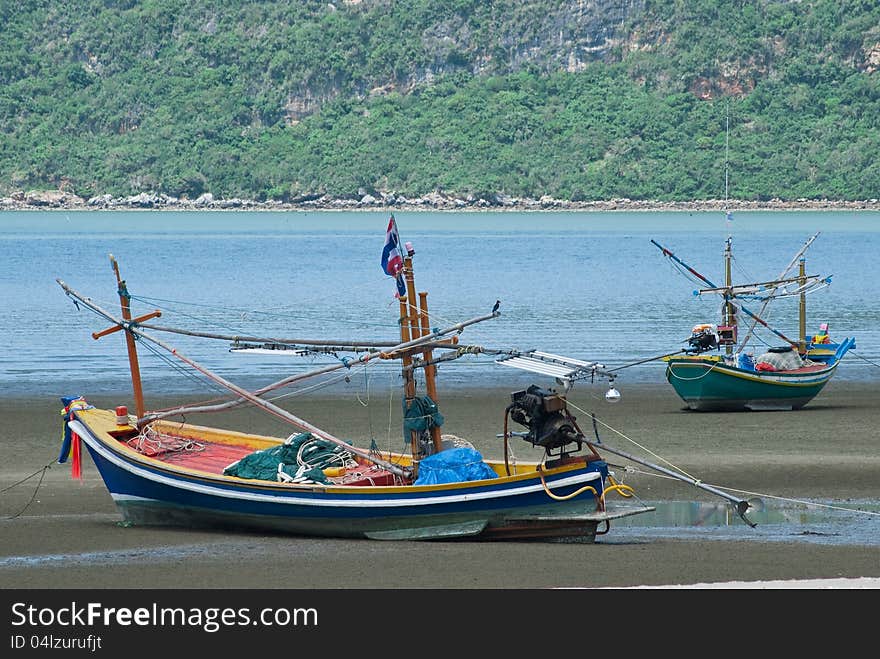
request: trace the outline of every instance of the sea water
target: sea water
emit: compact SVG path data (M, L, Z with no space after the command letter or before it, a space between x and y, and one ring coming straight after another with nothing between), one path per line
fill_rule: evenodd
M835 379L876 380L880 375L880 284L876 262L880 252L880 212L738 211L730 222L719 212L417 212L395 212L402 243L412 243L416 289L427 292L431 329L443 329L487 313L499 299L501 316L463 329L459 343L500 351L537 349L615 368L621 382L663 382L664 365L653 358L683 348L694 324L720 321L721 298L713 294L695 294L703 284L664 255L653 239L715 285L723 283L723 250L728 237L733 241L733 281L747 284L777 278L812 234L821 233L805 254L807 274L831 277L831 285L807 296L807 334L828 322L832 339L856 336L857 346L836 372ZM204 332L272 338L318 338L344 341L399 340L394 282L382 271L379 262L389 216L388 211L102 211L0 211L0 337L0 395L95 393L128 389L128 360L120 332L94 341L90 335L112 325L66 295L55 279L60 279L118 318L121 312L111 253L130 294L134 316L160 310L163 316L146 322ZM192 359L245 386L256 386L342 359L338 354L297 357L230 354L230 342L163 333L161 339ZM444 387L502 385L517 373L496 364L492 352L441 365ZM186 391L195 386L191 376L173 374L181 365L163 349L139 341L144 385L160 384L164 392ZM788 337L798 337L798 298L773 300L763 318ZM767 331L758 331L758 340L776 346L781 341Z

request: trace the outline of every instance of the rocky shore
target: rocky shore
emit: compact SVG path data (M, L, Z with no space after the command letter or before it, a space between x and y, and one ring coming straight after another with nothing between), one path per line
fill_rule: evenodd
M209 193L190 199L145 192L133 196L115 197L108 194L85 198L64 190L15 191L9 197L0 197L0 210L243 210L266 211L296 210L440 210L601 211L697 211L744 210L831 210L880 211L880 199L860 200L786 200L776 199L760 201L740 200L704 200L677 202L614 199L602 201L570 201L544 196L538 199L520 198L497 194L487 199L470 196L461 198L437 192L414 198L391 194L377 196L366 193L355 198L339 198L326 195L305 195L286 201L260 201L241 199L218 199Z

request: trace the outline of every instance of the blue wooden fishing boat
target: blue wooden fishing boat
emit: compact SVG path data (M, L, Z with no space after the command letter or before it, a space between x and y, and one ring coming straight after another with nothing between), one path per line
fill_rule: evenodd
M809 239L776 280L734 286L731 280L732 238L728 235L724 252L725 284L719 287L654 240L650 241L687 273L704 285L698 294L717 294L723 298L721 323L702 323L693 327L685 349L661 357L666 365L666 378L689 409L703 411L733 411L794 410L802 408L819 394L833 376L841 360L855 345L855 339L848 337L836 343L830 339L827 323L822 323L818 334L806 336L806 295L830 284L830 278L806 274L804 252L818 236L818 232ZM771 300L786 297L799 297L799 337L793 340L768 324L762 317ZM785 344L760 347L753 342L759 325ZM753 312L742 304L743 300L761 302L759 312ZM789 275L796 263L800 270L796 276Z
M71 461L80 474L84 445L125 521L135 525L178 525L267 530L305 535L392 540L454 538L555 539L570 538L589 542L608 532L614 519L651 512L654 507L634 503L634 490L616 479L602 453L609 453L655 469L727 499L744 520L749 504L737 497L620 451L581 431L564 395L576 380L607 380L611 402L620 395L613 387L614 375L599 364L536 351L523 352L459 345L459 336L467 326L499 317L498 302L490 313L441 329L430 329L426 293L416 294L412 265L414 250L401 248L392 216L381 267L397 281L400 337L383 342L306 339L270 339L285 352L330 350L333 354L352 353L329 365L251 390L230 382L157 337L162 331L232 341L238 347L251 343L269 351L266 337L226 336L151 324L163 312L156 310L133 318L129 291L112 256L122 316L109 312L59 279L58 283L76 303L110 322L112 327L92 334L96 339L121 329L126 338L136 413L130 414L127 405L101 410L79 395L64 398L65 436L58 461ZM361 447L309 422L268 397L297 382L335 371L347 372L381 359L400 362L403 386L401 451L381 450L374 443ZM485 459L468 439L440 432L445 421L437 405L436 364L477 354L490 355L500 364L543 375L565 386L564 393L534 385L512 393L499 409L499 432L492 439L503 447L503 459ZM228 398L155 411L146 409L139 373L138 344L156 347L228 391ZM246 404L266 412L296 430L291 435L269 436L235 429L193 424L195 415L226 411ZM513 460L509 441L516 436L543 450L543 459L531 462Z

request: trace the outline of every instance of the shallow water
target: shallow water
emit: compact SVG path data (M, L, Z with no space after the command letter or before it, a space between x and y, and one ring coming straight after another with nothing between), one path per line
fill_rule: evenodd
M717 321L721 303L715 295L694 296L695 283L684 277L650 240L656 240L711 280L721 282L724 239L733 235L736 281L775 279L813 232L823 232L807 252L807 273L833 276L832 285L808 297L808 333L828 321L833 339L855 336L858 344L835 374L836 379L880 379L880 279L871 276L880 247L880 212L756 212L740 212L729 225L720 213L700 212L425 212L396 214L402 241L414 243L417 289L428 291L432 330L487 313L501 299L501 317L465 329L460 342L502 349L537 349L620 368L621 382L664 382L664 365L657 360L635 363L682 348L694 324ZM123 211L33 212L0 212L0 330L5 346L0 353L0 395L100 393L128 386L128 362L119 333L94 342L90 336L108 323L74 304L54 281L58 278L115 314L120 306L108 254L114 254L133 297L134 316L162 308L159 324L220 333L289 338L395 339L398 312L393 283L381 270L380 259L388 216L386 212L219 212ZM227 342L164 334L162 338L193 359L245 386L263 384L337 360L333 355L302 358L230 355ZM495 384L517 378L517 373L484 357L441 365L444 386ZM141 350L141 370L146 387L158 384L165 393L193 390L193 379L172 373L166 353ZM767 320L789 336L797 336L797 299L774 301ZM370 371L385 382L397 372L381 363Z
M751 527L740 518L729 504L721 502L668 501L645 502L657 511L620 519L613 523L613 541L629 541L664 537L680 539L801 542L829 545L849 545L880 546L880 505L877 501L819 502L800 502L761 500L757 507L746 514L746 518L756 526Z

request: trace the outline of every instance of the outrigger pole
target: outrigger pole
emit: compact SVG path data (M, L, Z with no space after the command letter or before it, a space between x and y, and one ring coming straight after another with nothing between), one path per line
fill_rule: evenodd
M728 500L732 504L736 512L750 527L754 528L758 525L748 520L745 515L751 505L749 501L738 498L724 491L673 470L668 469L637 457L621 450L612 448L602 442L598 435L595 415L592 415L594 428L598 440L594 441L584 439L584 443L599 451L611 453L627 459L687 483Z
M326 351L337 351L348 350L358 352L379 349L391 349L399 344L394 341L387 340L381 341L353 341L345 339L329 339L325 340L315 339L263 337L254 336L214 333L204 332L164 326L147 323L138 323L142 327L150 330L210 339L217 339L235 342L265 343L297 347L306 346L320 348ZM444 347L442 342L432 347Z
M124 329L133 347L134 336L148 340L167 351L188 365L204 374L245 400L321 438L343 447L399 476L406 477L410 476L410 470L380 458L367 451L358 448L342 440L245 389L225 379L187 357L171 346L139 329L136 325L137 319L124 318L119 319L70 287L60 279L55 279L64 291L117 326L113 331ZM394 353L429 342L440 336L454 332L460 332L465 326L497 316L497 313L474 318L470 321L459 323L445 330L433 332L417 340L404 342L387 351L362 355L359 359L340 364L339 368L349 365L355 361L364 363L375 357L386 358L394 358ZM110 331L104 330L99 336L107 335ZM139 379L135 389L140 392ZM143 415L142 409L139 413L139 420Z
M584 443L598 450L615 454L687 483L728 500L732 503L736 512L749 526L753 528L757 525L745 518L745 514L751 505L748 501L740 499L728 493L690 477L685 476L674 471L641 459L623 451L611 448L604 443L585 440Z
M672 252L655 241L652 238L650 242L660 249L664 255L670 258L687 269L692 274L704 282L711 288L724 290L724 288L719 287L680 259ZM773 328L757 315L752 312L741 304L739 308L756 322L762 325L788 343L794 347L798 347L798 342L789 338L777 330ZM725 293L725 303L730 304L729 296Z

